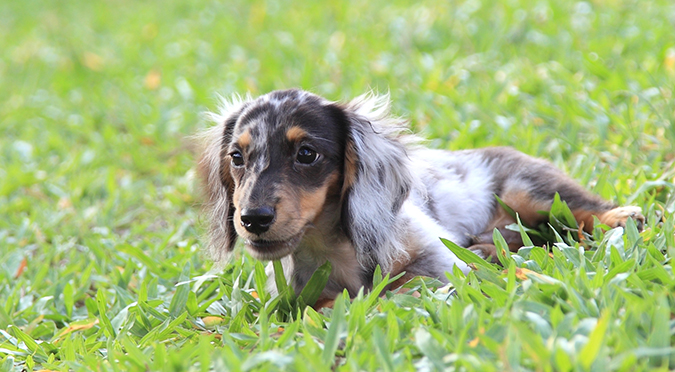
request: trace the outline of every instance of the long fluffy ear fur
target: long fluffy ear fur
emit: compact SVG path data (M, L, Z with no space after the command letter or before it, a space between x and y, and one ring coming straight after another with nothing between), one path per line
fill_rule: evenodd
M345 152L343 199L343 227L355 246L361 265L372 268L379 263L386 270L396 259L406 255L403 245L396 238L396 223L398 212L413 186L414 182L405 147L405 142L414 140L413 136L404 134L408 129L404 120L389 116L389 96L376 96L371 93L360 96L343 106L348 119L348 135Z
M234 187L229 168L230 164L222 161L224 154L224 147L231 139L233 129L240 111L246 100L251 98L245 99L235 95L230 101L222 99L219 113L208 113L207 117L216 122L216 126L211 127L196 135L196 139L201 145L200 151L201 155L199 160L197 169L205 199L204 208L208 221L208 236L207 251L213 260L220 261L228 258L233 249L237 237L233 222L234 207L232 203L232 195Z

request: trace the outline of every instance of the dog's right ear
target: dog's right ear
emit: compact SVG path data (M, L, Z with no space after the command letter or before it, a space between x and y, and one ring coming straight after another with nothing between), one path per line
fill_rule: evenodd
M207 251L213 260L217 262L228 258L229 254L233 251L237 236L233 223L233 218L235 210L232 199L234 188L234 183L230 171L230 163L225 158L227 154L227 146L231 140L234 127L244 104L243 100L236 96L230 101L222 101L220 113L211 113L207 114L209 118L216 122L216 125L201 132L196 137L201 146L197 170L205 200L203 205L208 219L208 236Z

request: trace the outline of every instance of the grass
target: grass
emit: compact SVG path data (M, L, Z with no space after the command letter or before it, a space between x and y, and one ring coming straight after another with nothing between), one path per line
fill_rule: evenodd
M627 371L675 369L675 280L670 259L675 253L675 101L672 96L675 78L675 8L670 1L594 0L589 2L498 0L324 2L258 1L39 1L0 1L0 288L0 370L114 371L305 370ZM199 113L216 108L217 96L249 91L254 94L287 87L302 87L336 100L352 97L370 89L391 92L395 113L409 117L434 147L454 149L506 144L530 154L549 158L589 189L617 203L640 205L648 219L648 229L639 234L634 226L603 232L581 245L563 234L548 253L540 247L528 247L503 258L504 269L482 263L468 276L450 272L451 287L438 287L434 281L418 279L407 286L420 292L419 299L408 293L363 294L352 300L340 298L333 309L318 313L310 308L279 307L283 298L269 296L261 286L263 265L242 254L221 271L200 254L203 233L194 186L194 160L185 137L208 125Z

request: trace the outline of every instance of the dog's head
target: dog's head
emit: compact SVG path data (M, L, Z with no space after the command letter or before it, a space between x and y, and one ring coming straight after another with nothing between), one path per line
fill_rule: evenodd
M253 256L260 259L277 259L292 253L298 246L308 230L321 225L325 234L344 234L351 240L362 260L375 259L374 250L384 242L394 226L395 218L411 187L411 176L408 170L405 148L397 138L404 122L388 117L388 99L367 95L343 105L328 101L310 93L298 90L274 91L254 100L237 100L226 104L220 115L213 115L219 124L204 132L205 147L198 167L206 192L210 224L211 252L216 259L231 251L238 235L243 238L246 247ZM338 236L325 236L329 240Z

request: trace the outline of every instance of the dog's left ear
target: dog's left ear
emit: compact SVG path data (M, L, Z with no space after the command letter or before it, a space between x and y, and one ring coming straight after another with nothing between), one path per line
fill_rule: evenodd
M343 228L354 244L361 263L372 267L379 263L385 270L395 257L390 257L402 248L393 239L399 210L408 196L413 184L413 178L410 168L409 161L403 141L404 137L403 132L408 130L405 121L389 116L389 97L368 94L357 98L342 107L347 119L348 132L344 155L344 181L342 193L343 203Z

